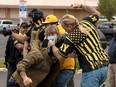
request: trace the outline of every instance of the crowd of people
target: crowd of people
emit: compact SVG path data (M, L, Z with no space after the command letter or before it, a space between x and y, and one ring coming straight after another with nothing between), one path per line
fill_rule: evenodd
M102 48L99 37L97 31L96 24L99 19L100 13L93 7L86 5L78 3L71 4L72 9L73 8L81 8L90 13L90 15L85 17L80 21L79 22L77 18L70 14L66 14L62 17L60 22L58 22L58 18L54 15L50 14L44 18L44 13L39 9L34 9L28 13L28 19L30 24L25 23L27 22L22 22L18 30L7 30L3 31L3 35L6 36L10 35L8 40L7 42L5 54L5 63L8 70L7 81L7 87L74 87L74 83L73 78L75 73L76 65L76 58L78 58L79 64L82 70L82 77L80 85L82 87L99 87L106 81L108 74L108 66L109 64L110 76L110 80L112 84L113 85L109 87L115 87L116 80L115 80L116 69L115 65L116 61L115 54L115 36L114 38L109 49L109 53L107 54L103 48ZM110 66L109 63L109 57L111 57ZM112 74L112 72L115 72L115 73ZM112 47L113 44L113 49Z

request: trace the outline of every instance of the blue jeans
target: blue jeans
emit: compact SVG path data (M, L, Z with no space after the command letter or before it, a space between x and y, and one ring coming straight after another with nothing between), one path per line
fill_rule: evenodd
M107 66L90 72L84 73L82 73L81 87L100 87L100 85L102 85L106 79L107 77L108 71L108 67Z
M72 70L63 70L61 71L60 71L58 75L52 85L52 87L67 87L67 85L69 81L74 74L74 71Z

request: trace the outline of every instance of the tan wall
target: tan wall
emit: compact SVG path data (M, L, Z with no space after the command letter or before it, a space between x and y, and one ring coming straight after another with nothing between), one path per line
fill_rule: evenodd
M62 9L60 10L59 8L58 10L54 10L54 15L55 15L59 18L57 19L61 19L61 18L65 13L66 15L66 10Z
M10 18L16 19L19 18L19 9L11 8L10 11Z
M54 14L54 11L51 9L42 9L42 11L43 11L45 16L50 14Z
M70 6L70 4L78 2L81 3L89 5L97 6L97 4L99 0L22 0L23 1L27 1L27 5L30 6L39 6L37 5L43 6L47 5L48 7L49 5L52 6L50 5L55 6L53 5L58 6L65 6L63 5L68 6ZM0 1L0 7L3 7L1 5L7 5L5 6L12 5L18 6L19 5L19 1L21 0L1 0Z
M58 10L54 10L54 14L59 18L57 19L61 19L62 16L66 14L70 14L75 16L75 17L79 19L77 20L80 20L87 15L89 14L83 10L79 10L75 9L77 10L74 9L70 10L72 9L66 10L68 9L63 10L62 8L62 10L60 9Z
M59 20L60 19L61 19L63 15L68 14L66 13L74 15L77 19L78 17L78 20L81 20L84 16L88 15L88 13L81 9L76 10L78 9L40 9L44 12L45 16L46 16L50 14L53 14L57 16ZM15 23L18 23L20 19L19 18L19 9L17 8L6 8L8 9L3 8L1 9L0 10L1 15L0 13L0 19L11 19L15 21ZM30 10L33 10L28 8L27 10L27 14ZM23 20L27 21L29 20L25 19Z
M0 8L0 18L5 18L5 8Z
M87 15L89 14L85 11L81 9L82 10L78 9L79 10L76 9L72 9L74 10L69 10L69 12L68 13L75 16L78 20L80 20Z
M67 13L72 14L80 20L84 15L88 14L85 11L81 10L76 11L78 10L76 9L72 9L72 7L70 6L72 3L79 2L83 4L90 5L90 6L94 6L96 7L99 0L25 0L23 1L27 1L27 12L28 12L33 8L41 8L45 14L45 15L52 14L56 15L58 18L59 19L65 14ZM17 22L18 21L19 23L19 1L21 0L0 0L0 19L11 19ZM26 21L28 20L26 19L25 19ZM69 9L71 10L68 10Z

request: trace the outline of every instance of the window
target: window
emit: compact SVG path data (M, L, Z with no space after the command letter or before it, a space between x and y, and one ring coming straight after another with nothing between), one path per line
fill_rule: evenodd
M112 29L114 25L112 22L106 22L102 23L97 26L99 30L100 29Z
M3 24L12 24L12 21L3 21Z

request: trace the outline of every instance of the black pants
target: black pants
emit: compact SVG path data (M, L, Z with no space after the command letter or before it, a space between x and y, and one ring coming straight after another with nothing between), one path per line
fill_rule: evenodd
M7 78L7 82L6 87L19 87L19 85L15 83L15 82L10 79L11 75L16 71L16 63L9 63L8 66L8 71Z

